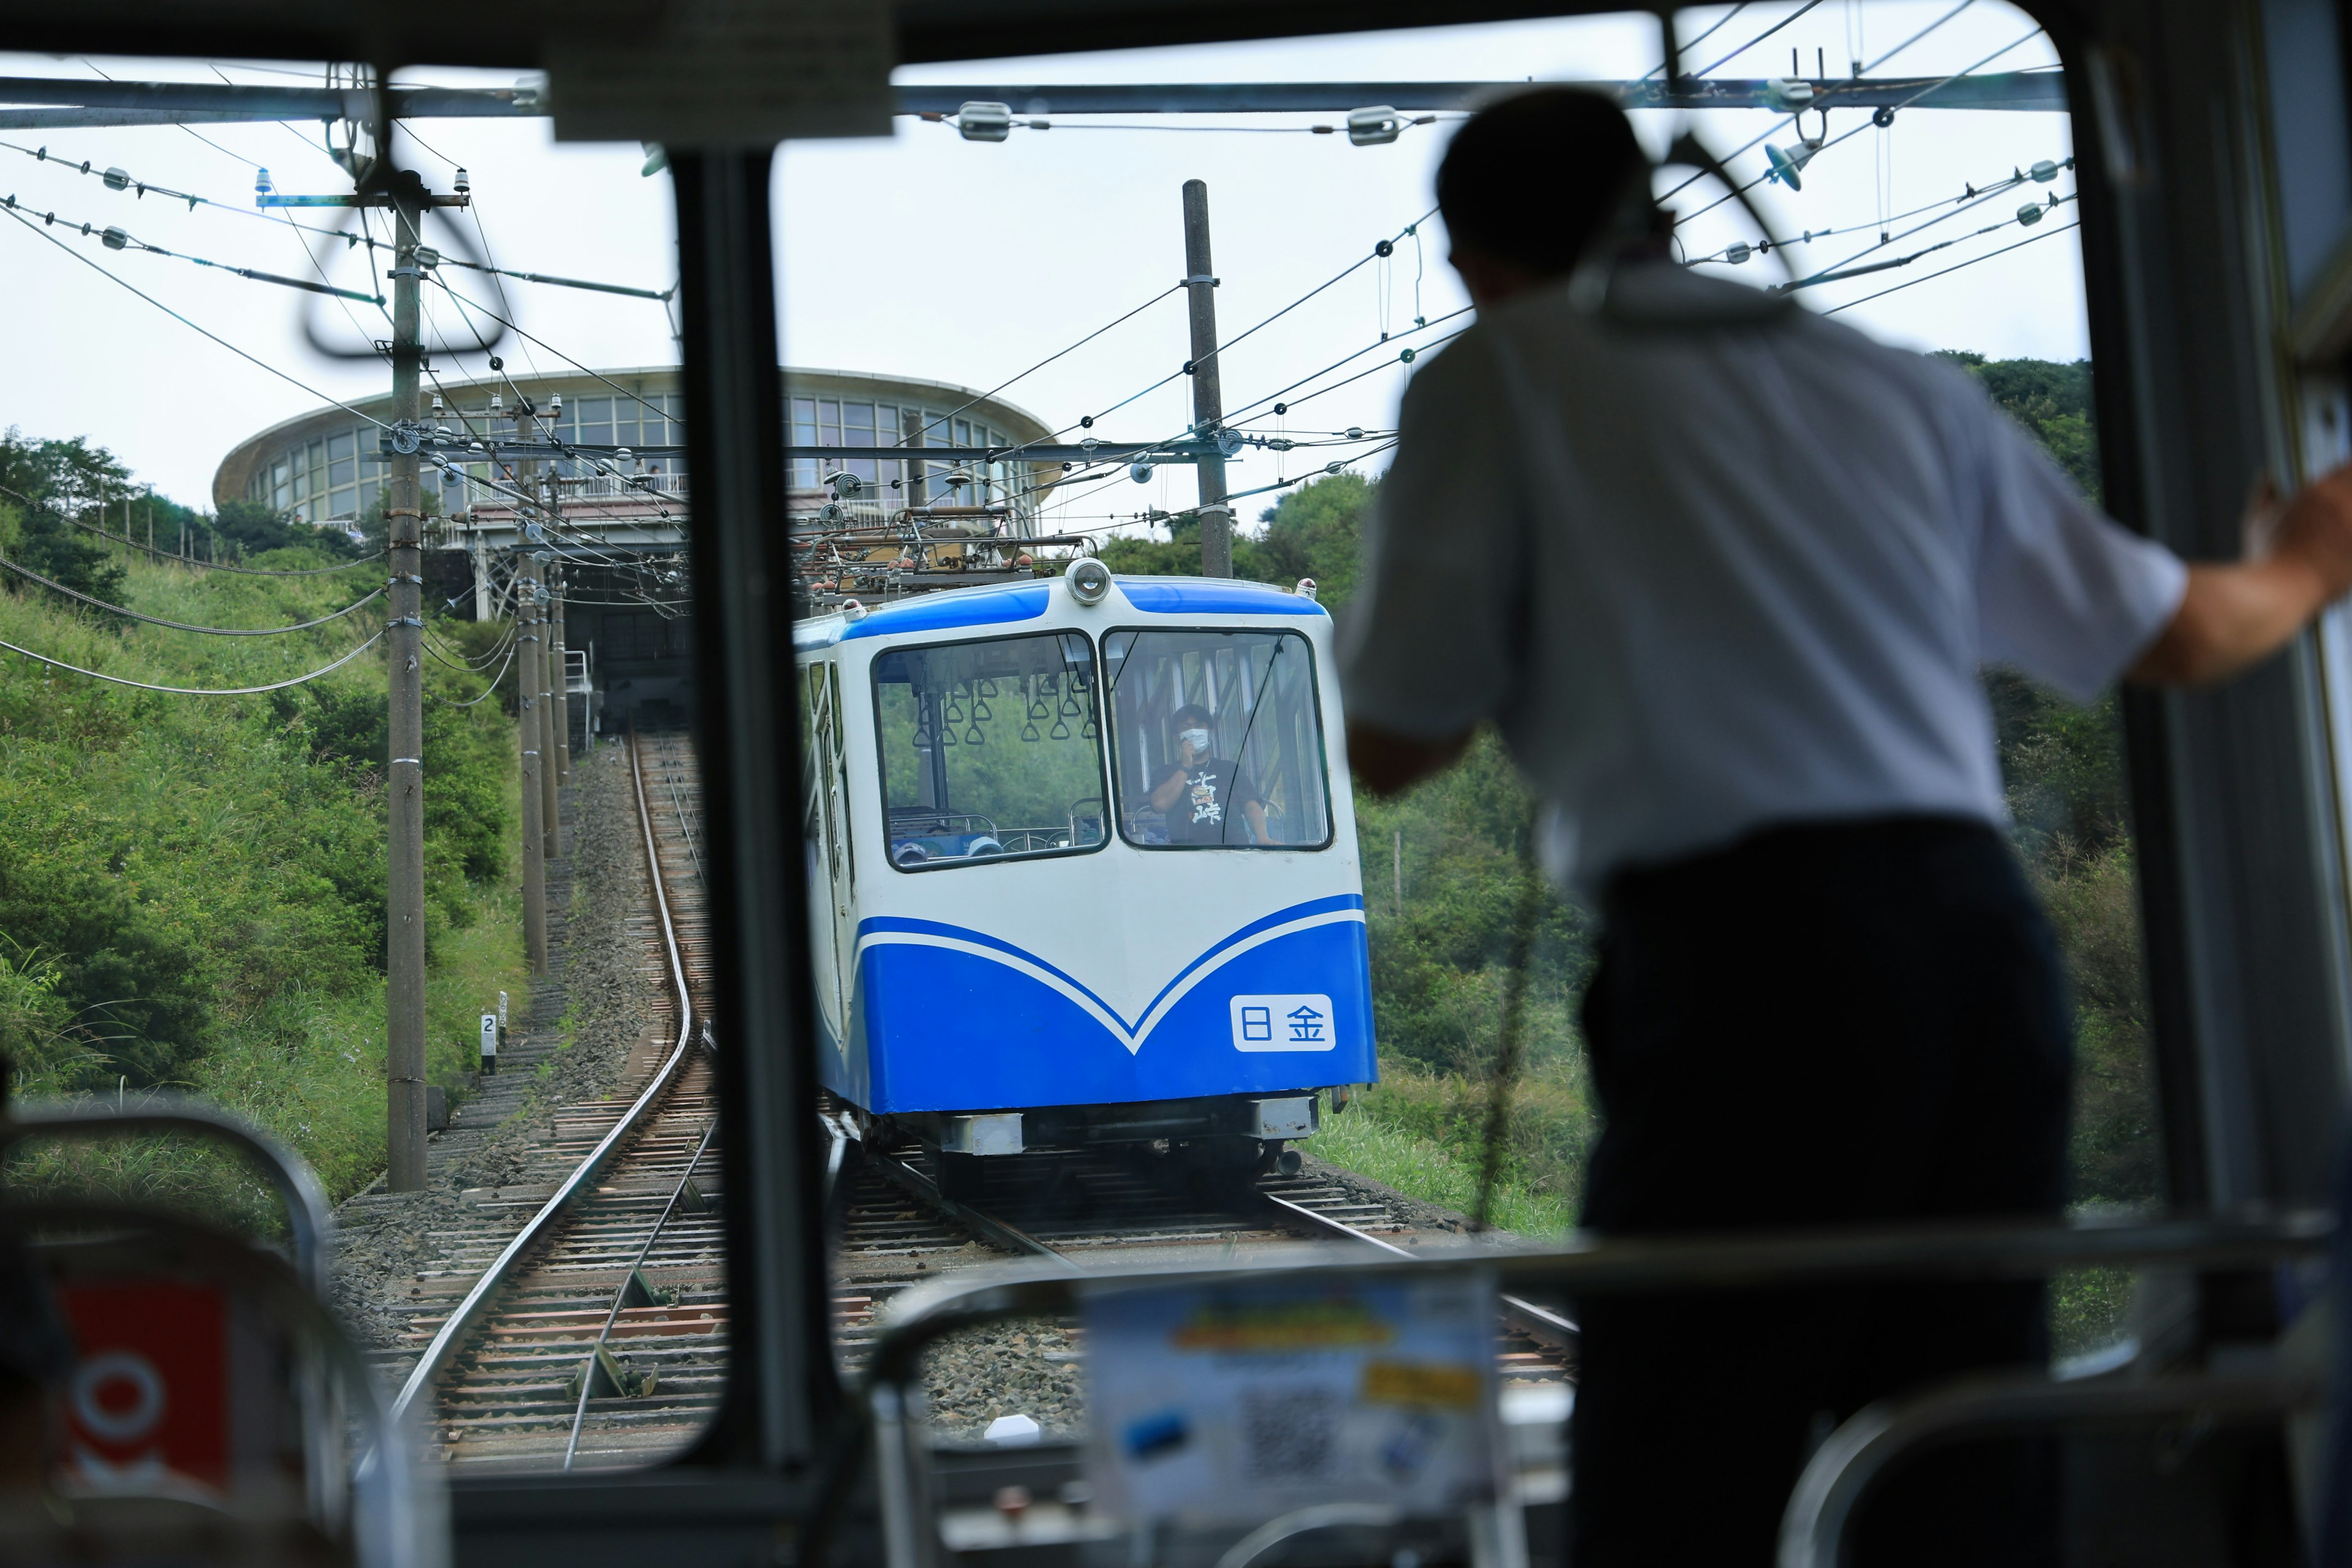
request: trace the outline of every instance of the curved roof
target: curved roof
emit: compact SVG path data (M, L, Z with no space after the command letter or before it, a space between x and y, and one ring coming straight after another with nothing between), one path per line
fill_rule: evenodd
M968 404L1019 440L1035 440L1052 433L1048 424L1021 406L960 384L915 377L818 367L780 366L788 392L897 397L921 404L947 403L951 408ZM255 468L281 449L351 426L353 412L380 420L390 420L392 398L390 393L319 408L280 421L247 438L229 451L217 467L212 488L215 506L243 497ZM667 365L445 380L428 388L459 395L478 391L483 396L512 387L530 395L595 395L614 390L642 395L675 394L679 388L681 368Z

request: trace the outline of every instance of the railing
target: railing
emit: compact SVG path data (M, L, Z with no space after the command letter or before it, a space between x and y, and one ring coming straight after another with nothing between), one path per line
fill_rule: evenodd
M1490 1273L1507 1290L1567 1296L1766 1288L1867 1280L2039 1279L2079 1268L2158 1268L2212 1273L2244 1270L2323 1252L2335 1234L2335 1216L2315 1210L2282 1215L2210 1216L2131 1223L2030 1224L1987 1222L1920 1226L1579 1241L1557 1251L1467 1251L1441 1256L1305 1263L1294 1270L1334 1281L1404 1270ZM2279 1414L2319 1396L2315 1378L2280 1371L2241 1376L2149 1376L2135 1382L2055 1383L2044 1377L1969 1380L1903 1405L1874 1405L1852 1417L1812 1458L1783 1518L1780 1568L1822 1568L1836 1562L1842 1531L1855 1502L1889 1460L1909 1448L1971 1427L2074 1419L2144 1419L2180 1414ZM1190 1269L1102 1268L1082 1279L1021 1267L913 1287L896 1299L849 1414L863 1427L835 1444L820 1510L804 1536L802 1562L824 1562L859 1465L875 1457L883 1494L919 1506L926 1491L906 1417L905 1390L929 1346L955 1331L1008 1318L1074 1311L1093 1290L1269 1279L1272 1271L1213 1266ZM933 1556L917 1531L895 1531L887 1555L893 1568L919 1568Z

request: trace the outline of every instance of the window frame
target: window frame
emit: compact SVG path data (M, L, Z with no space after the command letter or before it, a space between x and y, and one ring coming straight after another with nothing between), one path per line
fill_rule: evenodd
M1108 823L1102 837L1091 845L1038 851L1005 852L978 859L956 858L901 866L889 847L891 803L888 789L878 668L889 654L1053 637L1075 637L1088 648L1098 691L1106 661L1097 638L1078 628L1066 626L972 638L950 638L936 642L898 644L878 652L867 663L867 689L871 702L876 747L876 789L883 823L883 858L892 870L911 876L943 870L1069 858L1097 853L1108 847L1114 838ZM1107 750L1109 731L1107 720L1098 719L1094 744L1097 771L1108 814L1111 784Z
M1321 790L1327 832L1319 843L1309 844L1145 844L1128 837L1123 820L1118 824L1118 837L1129 847L1146 853L1213 851L1324 853L1337 845L1337 817L1331 793L1332 763L1328 728L1325 723L1319 665L1312 639L1297 628L1222 626L1119 626L1105 628L1098 636L1100 666L1107 670L1108 640L1123 633L1234 636L1252 632L1270 632L1273 636L1296 637L1307 650L1309 707L1314 715L1321 751ZM1118 787L1116 701L1105 703L1108 716L1101 739L1110 752L1106 763L1112 789ZM1237 773L1242 758L1234 758Z

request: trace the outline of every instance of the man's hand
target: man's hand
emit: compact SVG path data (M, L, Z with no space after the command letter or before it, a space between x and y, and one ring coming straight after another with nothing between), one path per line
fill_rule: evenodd
M1380 797L1396 795L1448 767L1465 751L1475 731L1466 730L1451 739L1432 742L1408 739L1360 721L1350 721L1346 733L1349 766L1354 779Z
M2126 676L2137 683L2197 686L2227 679L2263 658L2292 638L2320 610L2352 589L2352 464L2315 480L2288 501L2282 514L2267 482L2257 489L2245 516L2248 558L2235 564L2192 564L2179 609Z

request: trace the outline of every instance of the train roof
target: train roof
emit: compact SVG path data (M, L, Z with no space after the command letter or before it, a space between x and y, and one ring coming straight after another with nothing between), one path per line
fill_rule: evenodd
M796 651L835 646L846 640L1028 621L1043 616L1052 604L1059 578L940 591L875 606L856 621L837 611L797 622L793 634ZM1253 615L1305 617L1329 614L1314 598L1289 589L1248 580L1126 574L1112 581L1128 609L1150 615L1185 616Z

